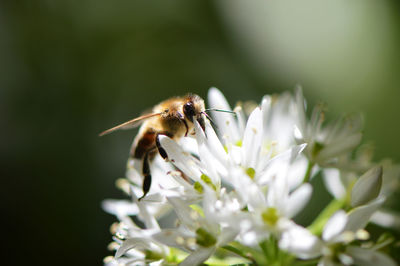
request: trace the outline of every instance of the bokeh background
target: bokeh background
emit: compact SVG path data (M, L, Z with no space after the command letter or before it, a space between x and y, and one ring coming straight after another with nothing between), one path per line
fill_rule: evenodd
M375 144L375 160L390 157L400 163L400 104L400 6L397 1L343 1L251 1L127 1L92 0L70 1L5 1L0 1L0 134L1 214L4 251L1 264L78 265L99 265L109 252L106 248L111 239L109 227L115 219L101 210L102 199L125 197L115 186L115 179L124 176L126 159L135 131L120 132L100 139L97 134L107 128L136 116L143 110L168 97L193 92L205 97L209 87L216 86L222 90L231 103L241 100L260 100L264 94L292 90L296 84L301 84L310 105L322 100L328 104L330 118L346 112L362 111L365 119L364 141Z

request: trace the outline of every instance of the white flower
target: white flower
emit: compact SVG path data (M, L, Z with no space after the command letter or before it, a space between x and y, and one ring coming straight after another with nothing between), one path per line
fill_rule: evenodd
M298 121L297 128L295 132L296 139L300 143L304 142L308 144L306 151L307 156L311 162L315 163L321 166L329 165L335 162L338 157L350 151L359 145L362 136L361 132L362 126L362 122L361 117L356 115L352 116L343 117L337 121L324 127L322 125L325 119L323 110L321 106L314 107L310 122L306 118L306 104L303 96L301 87L297 87L296 92L296 103L298 114Z
M262 98L261 108L263 115L263 147L273 146L277 153L284 151L296 144L294 136L294 130L297 120L297 114L296 103L292 95L286 92L280 95L275 95L273 96L267 95Z
M358 178L356 172L339 170L335 168L324 169L323 174L325 184L328 190L335 198L340 200L346 198L348 193L352 189L354 190L353 185L359 180L366 176L369 177L369 182L367 183L371 190L367 190L365 187L360 187L358 195L363 198L372 196L376 197L378 193L386 198L390 198L394 191L398 190L400 179L400 166L394 164L388 160L384 160L381 164L381 173L370 171L366 173L362 177ZM400 214L390 210L383 205L372 217L371 221L381 226L394 228L396 229L400 229ZM373 166L375 164L370 163L369 166ZM370 169L380 169L376 167Z
M390 188L381 193L381 185L394 184L400 170L394 170L385 175L380 167L375 167L359 178L357 173L373 166L369 160L356 161L349 158L349 151L359 144L360 136L360 119L344 120L322 128L322 110L316 108L310 122L305 117L304 99L299 88L295 97L289 94L278 96L265 96L260 105L252 110L247 119L241 107L234 108L236 115L219 112L213 113L218 135L207 118L203 128L194 120L195 134L193 138L183 138L178 142L166 136L159 136L160 144L168 156L168 163L157 156L151 165L153 181L148 195L139 202L137 198L142 195L140 161L128 161L127 179L118 182L119 187L131 196L131 201L121 200L107 200L103 202L103 208L118 218L119 222L112 227L114 241L109 247L116 252L114 257L107 257L104 262L108 265L160 265L164 264L197 265L204 262L212 264L217 258L213 255L222 248L235 253L235 257L225 252L224 259L238 263L254 262L260 265L278 263L282 256L292 260L319 260L319 265L333 265L337 262L347 265L355 263L369 265L373 262L395 265L389 257L377 251L377 247L368 249L353 240L366 240L370 234L363 229L372 218L384 221L378 210L382 205L386 196L390 194ZM324 172L328 190L340 199L348 197L347 206L350 212L338 211L326 222L326 213L318 227L319 237L311 233L313 224L308 229L295 223L293 219L307 205L312 193L312 185L306 181L320 168ZM220 90L210 88L209 97L211 109L232 110ZM168 220L176 219L175 223L159 223L160 219L168 215ZM270 246L276 251L276 258L268 254ZM140 228L137 219L143 223ZM330 209L328 215L334 212Z
M312 190L311 185L307 184L302 185L291 193L289 193L289 188L284 177L275 179L269 182L267 191L263 193L263 189L254 183L243 184L242 188L240 192L242 196L247 195L247 205L249 210L248 219L243 222L247 228L241 235L243 241L248 245L255 245L264 239L268 238L271 234L279 239L286 232L297 226L291 219L302 210L307 203L311 195Z
M282 247L294 253L302 258L320 257L318 265L335 265L338 261L344 265L351 265L355 263L358 265L397 265L388 256L373 249L362 248L351 244L355 240L365 240L369 238L369 234L363 229L368 222L373 213L380 207L385 199L379 198L366 205L358 207L347 213L341 210L337 212L329 219L324 228L321 239L310 233L307 229L299 227L295 227L283 236ZM362 261L362 264L357 264Z
M325 226L322 237L322 242L320 245L322 256L319 265L334 265L337 260L346 265L350 265L354 264L359 265L396 265L396 263L384 254L372 249L362 248L350 244L356 239L365 240L369 237L369 234L363 229L372 215L383 202L382 198L361 207L356 208L346 215L343 211L339 211L331 217Z
M258 241L272 233L278 236L290 227L295 225L290 219L304 207L311 194L311 188L310 184L305 184L291 194L287 179L289 170L296 157L303 150L305 145L296 146L273 157L269 154L260 154L259 149L261 142L262 122L262 114L260 109L256 108L250 116L244 131L242 145L231 149L226 153L209 123L205 124L205 133L196 122L195 124L196 136L199 154L199 160L186 153L172 140L167 137L160 137L160 143L175 166L201 187L201 191L204 195L203 200L203 207L206 220L202 223L210 225L204 228L197 226L191 230L191 235L187 235L187 230L180 230L179 238L195 238L195 231L202 228L215 239L215 244L217 245L219 238L226 239L226 234L231 236L232 241L240 231L245 242L256 233ZM234 188L235 200L225 194L225 190L221 188L221 178ZM197 246L192 256L204 259L208 253L202 248ZM175 199L174 202L181 202L178 208L174 205L176 213L188 213L190 209L184 207L184 201ZM268 193L263 192L265 186L269 186ZM239 212L243 208L248 208L249 212ZM184 224L196 224L191 219ZM212 254L215 247L206 249ZM220 206L225 206L223 213ZM235 217L234 223L232 223L232 217ZM167 235L172 235L169 230Z
M165 136L160 136L160 143L165 150L170 160L186 177L194 182L192 186L186 186L186 195L175 195L170 191L166 191L164 195L171 195L167 198L169 203L173 206L179 220L180 226L175 229L166 229L155 235L156 239L161 242L181 249L191 254L182 262L182 265L195 265L204 261L215 252L216 248L223 246L233 240L239 232L238 222L231 219L236 215L240 216L240 204L236 199L232 199L226 192L225 188L221 189L221 174L227 174L227 157L225 152L208 121L206 121L205 128L205 133L195 121L196 138L198 143L199 160L187 153L173 140ZM202 199L202 204L201 213L197 212L188 206Z
M274 162L279 161L279 157L293 158L299 155L306 145L297 145L294 141L294 131L296 119L294 101L287 93L280 97L273 98L269 96L264 97L260 107L256 107L251 113L246 124L241 108L235 108L237 114L236 118L231 114L219 112L214 112L212 115L217 125L218 131L228 155L222 155L220 158L226 157L228 164L227 168L230 169L236 166L240 166L255 182L265 185L268 179L275 174L272 171L285 175L282 171L276 169L280 166ZM304 177L296 173L301 172L305 172L307 165L305 158L300 158L296 161L292 160L292 168L296 167L297 171L294 170L289 173L289 183L290 189L297 187ZM211 108L231 110L230 107L222 93L217 88L211 88L208 97ZM214 146L221 147L221 145L214 142ZM223 179L228 182L231 178L226 179L222 176Z
M202 211L195 210L191 208L182 200L178 198L168 198L169 202L173 205L179 220L179 228L165 229L153 236L156 240L169 246L175 247L187 252L190 253L181 263L180 265L198 265L206 260L214 253L217 248L225 245L234 240L238 232L228 224L220 224L218 219L213 219L212 215L215 202L215 200L204 201ZM212 197L212 194L208 195Z
M135 265L148 265L149 262L160 262L166 257L169 252L169 248L155 241L152 236L160 231L160 227L154 216L150 213L150 209L147 202L139 202L133 190L133 187L131 187L132 200L134 204L133 207L122 201L112 201L108 200L103 203L103 207L107 210L117 215L121 222L113 226L115 242L110 246L117 251L113 259L107 261L107 264L112 265L130 264L135 263ZM136 214L139 219L144 223L145 229L140 228L133 220L128 217L133 214Z

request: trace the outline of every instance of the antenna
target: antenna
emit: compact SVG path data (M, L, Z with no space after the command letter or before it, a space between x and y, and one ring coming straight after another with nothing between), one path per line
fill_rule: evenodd
M229 113L235 115L236 115L236 112L228 110L219 109L213 108L209 109L206 109L205 112L213 111L222 112Z

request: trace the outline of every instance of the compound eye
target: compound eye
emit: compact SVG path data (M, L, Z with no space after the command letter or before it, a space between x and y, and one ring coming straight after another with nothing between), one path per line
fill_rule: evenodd
M194 106L192 102L188 102L184 104L183 109L185 116L191 121L193 121L193 116L195 116L195 110Z

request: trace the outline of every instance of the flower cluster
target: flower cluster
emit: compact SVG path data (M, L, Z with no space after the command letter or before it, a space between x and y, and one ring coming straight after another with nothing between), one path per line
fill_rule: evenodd
M307 120L306 105L300 86L293 95L289 93L264 97L261 103L247 113L244 107L238 105L233 109L234 115L222 112L214 112L212 116L214 128L206 118L204 129L195 121L195 134L192 138L186 137L177 142L164 135L159 138L160 144L168 156L168 162L157 156L151 166L153 181L149 194L140 201L142 178L135 166L139 163L133 160L128 162L127 177L118 181L117 185L130 196L131 200L104 200L103 209L119 218L119 222L112 225L113 241L109 247L116 254L105 258L106 265L198 265L204 263L208 265L292 265L310 263L306 265L397 265L387 252L396 240L386 234L377 240L372 238L366 228L370 221L384 227L399 228L400 220L398 215L389 210L387 203L391 195L399 186L400 167L388 161L377 163L371 162L371 150L367 147L359 147L361 140L362 120L360 116L345 116L334 122L325 124L323 105L316 106L312 111L311 118ZM311 224L300 224L295 218L309 205L313 190L312 179L323 178L326 188L332 195L332 200L321 212L312 214L316 217ZM208 96L209 106L214 109L232 110L222 93L217 88L210 88Z

